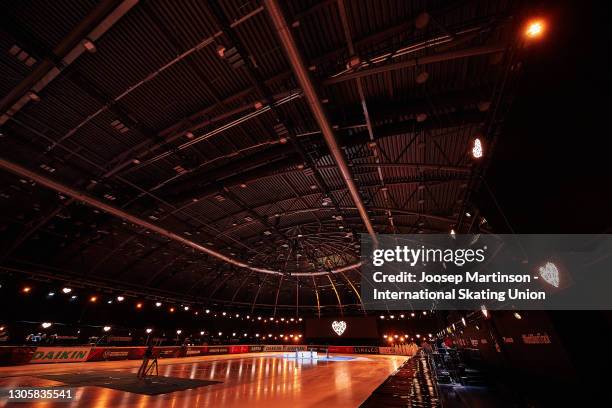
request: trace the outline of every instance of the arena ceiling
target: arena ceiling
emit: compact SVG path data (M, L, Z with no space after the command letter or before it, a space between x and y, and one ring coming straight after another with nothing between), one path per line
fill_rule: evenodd
M313 313L360 313L359 234L475 232L481 225L469 196L478 187L502 127L520 66L517 56L523 9L519 2L503 1L305 0L135 1L4 1L0 42L1 145L0 200L0 267L5 272L141 297L254 310L290 310ZM482 141L486 155L475 160L470 153L476 137Z

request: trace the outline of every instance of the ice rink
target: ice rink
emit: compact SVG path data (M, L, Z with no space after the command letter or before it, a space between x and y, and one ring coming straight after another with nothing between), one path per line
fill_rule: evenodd
M353 359L337 359L341 361L326 361L286 359L277 353L259 353L237 356L210 356L159 360L159 376L174 377L220 382L211 385L154 396L116 390L102 386L86 386L75 388L75 400L68 404L64 402L48 402L9 404L4 399L1 406L72 407L115 407L119 408L136 407L244 407L246 401L249 407L357 407L407 358L402 356L352 355ZM126 361L71 363L9 367L0 367L0 388L35 386L58 386L64 383L43 377L67 374L79 375L103 374L109 377L131 374L135 377L140 361Z

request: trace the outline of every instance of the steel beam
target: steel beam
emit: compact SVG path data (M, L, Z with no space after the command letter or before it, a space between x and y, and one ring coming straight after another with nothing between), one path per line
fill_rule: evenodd
M101 201L96 198L39 174L32 171L16 163L0 158L0 168L24 178L32 180L43 186L59 192L102 211L165 237L183 245L237 267L250 270L261 273L282 275L281 272L265 268L259 268L253 267L234 257L228 256L199 244L183 237L171 231L142 219L136 216ZM349 269L359 267L361 264L353 264ZM307 275L313 272L305 271L301 273ZM348 268L343 266L342 271Z
M302 89L311 111L321 130L331 154L335 161L366 228L373 241L377 242L376 234L367 214L367 212L343 153L337 141L314 85L310 77L300 52L277 0L265 0L264 4L272 21L296 78Z

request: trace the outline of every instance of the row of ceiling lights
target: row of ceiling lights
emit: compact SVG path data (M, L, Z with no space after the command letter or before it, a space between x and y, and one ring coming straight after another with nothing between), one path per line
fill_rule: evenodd
M276 339L280 338L286 340L293 339L297 341L303 337L303 335L299 333L293 334L283 334L283 333L276 335L270 333L266 336L267 335L260 335L260 333L255 333L253 337L258 338L272 338ZM42 322L40 326L44 329L47 329L53 326L53 322ZM101 328L104 333L110 333L113 327L108 325ZM154 328L146 328L144 332L148 335L154 332ZM177 329L176 331L177 337L183 334L187 334L181 329ZM232 332L230 337L240 337L237 332ZM208 332L204 331L200 331L198 335L203 336ZM223 332L220 331L216 334L220 337L223 336ZM243 333L242 337L249 337L249 333ZM1 325L0 331L4 331L5 327ZM163 335L165 336L165 332Z
M242 317L243 320L260 321L265 323L269 322L282 323L296 323L304 321L302 317L292 317L288 318L282 317L278 318L273 316L268 318L264 318L260 316L246 315ZM203 310L204 314L216 317L241 318L241 314L239 313L232 314L225 311L217 313L208 308ZM73 289L69 287L63 287L60 291L74 300L78 295L72 294ZM108 299L105 303L112 304L116 299L116 302L121 303L125 301L126 297L122 295L119 295L114 298ZM28 294L32 292L32 286L26 285L21 288L21 292L24 294ZM99 300L99 296L95 295L91 295L88 300L91 303L97 303ZM144 305L143 301L138 301L134 304L136 309L143 309ZM187 313L193 308L188 305L182 305L179 307ZM156 308L161 308L164 304L158 300L154 304ZM177 310L177 306L170 306L168 310L172 314ZM46 295L49 297L55 297L56 293L51 291ZM194 314L199 316L199 311L195 309Z
M295 323L304 321L302 317L295 318L293 317L287 318L283 317L277 318L274 317L266 318L259 316L244 315L243 319L255 321L261 321L265 323L269 321L279 323L283 322L288 323ZM213 318L218 316L232 318L242 318L239 313L232 314L224 311L218 314L213 312L208 308L204 309L204 313L208 315L212 314ZM382 320L388 319L392 320L396 318L403 319L408 315L402 313L397 316L393 314L387 315L381 315L378 317ZM21 292L27 294L32 291L32 287L27 285L22 287ZM72 292L72 288L68 287L63 287L61 291L65 294L70 295ZM89 303L96 303L99 298L95 294L89 297ZM125 297L120 295L115 298L118 303L122 303L125 299ZM138 309L142 309L144 304L141 302L137 302L135 306ZM191 310L191 307L185 305L181 308L187 312ZM175 306L172 306L167 310L172 313L176 311ZM158 301L154 305L159 308L163 306L163 303ZM49 292L48 297L55 297L55 292ZM416 312L411 312L408 317L416 317ZM425 316L428 315L428 311L421 311L421 314ZM106 302L111 305L114 301L110 299ZM71 295L72 300L76 298L76 295ZM198 311L193 312L198 315Z
M392 320L397 318L399 319L403 319L407 316L405 314L393 315L395 314L391 314L387 316L385 315L381 315L378 317L382 320L388 319ZM416 317L417 315L417 313L416 312L412 312L408 315L411 317ZM424 316L428 315L428 312L427 311L423 311L419 314L425 315Z
M398 341L403 342L408 340L421 339L422 335L417 333L414 337L410 337L408 334L383 334L382 338L389 342L391 342ZM434 336L430 333L426 336L431 339ZM424 340L426 337L424 336L423 336Z

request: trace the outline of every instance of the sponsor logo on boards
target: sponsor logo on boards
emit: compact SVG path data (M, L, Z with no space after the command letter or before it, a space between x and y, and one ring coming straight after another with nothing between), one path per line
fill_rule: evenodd
M268 352L269 351L283 351L283 346L281 345L268 345L264 346L264 351Z
M354 349L354 353L363 354L378 354L379 352L379 347L375 346L371 347L363 347L355 346Z
M86 361L91 349L90 347L72 347L68 348L48 347L37 347L29 363L50 363L73 362L77 362Z

